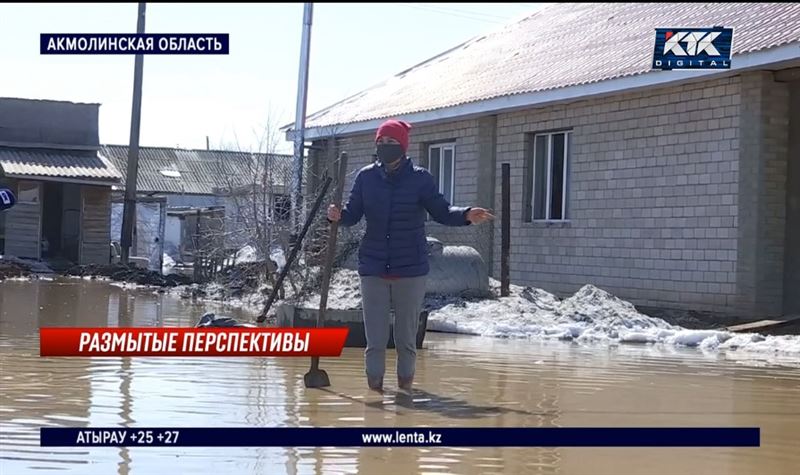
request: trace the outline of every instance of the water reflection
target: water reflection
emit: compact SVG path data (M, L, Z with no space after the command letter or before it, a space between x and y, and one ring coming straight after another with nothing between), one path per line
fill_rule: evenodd
M241 311L197 304L148 291L127 290L101 283L71 280L51 282L0 282L0 472L14 474L37 473L44 469L86 474L196 473L305 474L328 473L766 473L790 473L800 462L794 447L800 443L800 370L748 367L692 351L651 347L583 347L560 342L540 343L430 334L418 361L418 385L411 398L398 398L391 391L383 396L364 390L362 350L346 348L341 358L323 359L322 366L331 376L333 386L324 390L306 390L302 380L309 360L289 358L38 358L38 327L43 326L191 326L205 310L243 318L253 317ZM174 448L39 448L38 429L43 426L171 426L340 426L417 427L496 426L500 427L733 425L762 427L763 447L756 450L493 448Z

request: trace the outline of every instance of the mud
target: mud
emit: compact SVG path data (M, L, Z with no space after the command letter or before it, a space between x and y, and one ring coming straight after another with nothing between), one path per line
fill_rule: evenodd
M645 314L662 319L671 324L690 329L718 329L733 325L740 324L753 318L742 318L711 312L705 312L689 310L667 309L643 306L639 306L638 309Z
M110 265L80 265L71 267L64 272L65 275L75 277L104 277L114 281L131 283L139 285L143 285L161 287L175 287L181 285L187 285L194 282L190 277L178 274L162 275L155 271L139 268L132 265L128 266L121 264L112 264Z
M0 281L10 278L30 277L34 276L34 274L29 267L23 263L8 259L0 259Z
M249 262L236 265L225 269L215 277L214 282L222 287L230 297L238 297L258 290L261 284L261 276L264 276L266 263L262 262Z

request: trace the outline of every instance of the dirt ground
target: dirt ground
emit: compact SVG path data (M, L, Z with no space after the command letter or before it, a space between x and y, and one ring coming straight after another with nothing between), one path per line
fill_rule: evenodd
M178 274L162 275L155 271L119 264L111 264L109 265L79 265L71 267L64 272L65 275L79 277L105 277L115 281L127 282L142 285L148 285L162 287L174 287L180 285L187 285L194 282L190 277Z
M33 274L28 266L21 263L5 259L0 259L0 281L8 278L25 277L29 277Z

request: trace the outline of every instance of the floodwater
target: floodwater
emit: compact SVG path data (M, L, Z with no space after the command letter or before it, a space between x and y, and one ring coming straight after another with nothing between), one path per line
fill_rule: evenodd
M0 288L0 472L4 475L53 472L88 474L204 473L271 474L358 473L370 474L477 473L650 474L800 474L800 370L794 368L745 365L692 350L646 346L584 346L563 342L537 343L429 333L418 361L418 382L413 404L365 392L360 349L346 349L341 357L321 360L334 385L328 390L305 390L302 380L309 360L288 358L39 358L37 329L41 326L191 326L206 309L223 313L218 306L195 304L151 291L125 290L101 282L67 280L48 282L2 282ZM676 449L580 448L210 448L39 448L38 431L43 426L227 426L535 426L759 426L763 432L761 448ZM240 319L249 317L240 311L223 312Z

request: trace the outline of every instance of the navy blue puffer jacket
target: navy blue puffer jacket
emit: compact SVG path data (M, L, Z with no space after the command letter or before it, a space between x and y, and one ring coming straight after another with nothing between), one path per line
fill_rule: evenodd
M366 276L413 277L427 275L429 271L428 253L425 229L426 210L440 224L451 226L465 226L470 224L466 217L469 207L452 207L439 191L433 177L428 170L413 165L411 159L406 159L394 173L387 173L386 168L377 162L361 169L356 177L350 196L342 211L340 225L352 226L358 223L363 216L366 220L366 232L359 249L359 275Z

